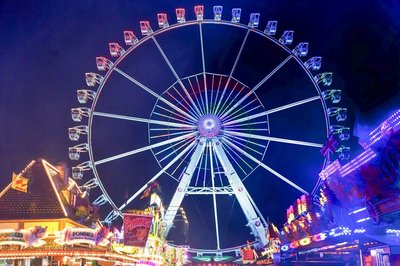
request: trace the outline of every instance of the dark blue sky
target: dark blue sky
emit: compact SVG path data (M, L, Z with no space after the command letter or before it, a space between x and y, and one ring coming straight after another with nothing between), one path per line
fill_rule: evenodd
M67 148L71 145L67 133L67 128L74 125L70 117L70 108L78 106L76 99L76 90L85 87L84 72L95 71L95 57L101 55L108 56L108 43L114 41L123 43L122 30L132 29L140 37L138 20L149 19L156 29L156 12L168 12L171 24L174 19L175 7L185 7L188 18L193 19L193 5L204 4L207 19L212 17L212 5L224 5L223 19L229 17L232 7L242 7L242 21L247 22L250 12L261 12L260 29L264 28L267 20L279 20L279 30L290 29L295 30L295 42L310 41L310 54L323 56L323 71L334 71L333 87L344 90L342 105L350 109L348 125L354 124L355 134L362 138L381 119L400 106L399 84L400 68L400 4L397 0L377 1L320 1L316 0L296 1L292 0L248 1L85 1L5 1L0 2L0 177L0 187L4 187L10 180L13 171L19 172L32 158L45 158L51 162L68 161ZM262 202L260 208L279 223L283 220L287 207L297 196L281 198L292 190L283 190L276 195L272 192L255 198ZM131 138L133 145L136 138L145 138L146 130L137 137L129 132L139 132L137 127L113 138ZM151 157L143 156L138 163L157 169ZM248 52L248 61L257 60L257 56ZM279 78L291 80L290 74L281 73ZM279 183L264 183L260 180L262 186L279 186ZM297 161L295 152L287 161ZM251 192L255 186L251 182L246 184ZM269 97L275 97L278 102L281 95L273 93ZM279 207L273 208L277 201L285 201ZM284 123L279 123L281 131L287 129ZM231 230L240 230L240 226L233 226ZM125 171L135 170L136 166ZM155 103L149 102L148 107Z

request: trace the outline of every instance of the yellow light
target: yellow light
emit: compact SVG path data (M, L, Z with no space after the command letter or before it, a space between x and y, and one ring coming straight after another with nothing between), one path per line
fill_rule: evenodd
M304 238L299 241L299 243L301 246L309 245L311 242L310 238L308 237Z
M42 163L45 169L47 175L51 183L58 200L63 210L65 217L68 217L68 215L64 205L60 197L57 189L49 172L48 167L50 167L54 170L58 172L59 172L58 169L54 168L54 167L44 160L42 158Z

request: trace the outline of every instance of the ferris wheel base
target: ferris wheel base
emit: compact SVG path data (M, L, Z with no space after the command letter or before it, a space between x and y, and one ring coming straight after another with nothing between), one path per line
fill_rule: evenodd
M163 223L166 228L164 236L166 238L173 225L174 218L185 195L191 191L188 191L190 182L202 154L207 147L211 149L216 155L224 170L224 174L229 182L232 192L236 197L243 212L248 222L247 224L259 247L263 247L268 244L268 240L266 236L267 226L257 214L255 208L254 203L241 180L227 156L221 144L221 140L216 137L211 138L201 137L198 142L189 164L186 169L168 208L164 216ZM217 245L219 250L218 233L217 231ZM216 225L218 224L218 220L216 218Z

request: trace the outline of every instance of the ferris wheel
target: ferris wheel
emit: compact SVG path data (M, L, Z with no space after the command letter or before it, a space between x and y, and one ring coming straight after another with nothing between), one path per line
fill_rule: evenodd
M222 6L213 6L213 19L205 19L204 6L195 6L193 20L187 19L184 8L175 9L177 24L169 24L166 13L157 14L158 30L153 31L149 21L140 21L140 30L143 37L140 41L132 31L123 31L125 48L115 42L109 44L109 51L115 62L103 57L96 57L98 71L105 71L104 75L91 72L84 74L88 88L77 90L78 103L91 105L71 109L72 119L76 122L87 120L87 124L68 128L71 141L79 141L82 135L87 135L87 141L69 148L69 159L79 160L85 152L88 159L72 168L73 178L82 179L83 173L91 170L94 176L82 186L87 189L98 188L98 197L93 203L109 207L109 212L102 221L109 223L121 217L124 210L132 207L149 185L163 178L166 189L164 199L167 205L163 218L164 234L168 238L181 208L190 197L202 197L201 205L210 204L204 211L213 223L214 247L206 250L232 251L224 242L222 220L229 216L229 208L220 205L224 196L233 199L243 214L249 232L258 244L265 245L268 241L266 234L267 222L254 197L254 190L259 200L268 189L277 190L286 186L297 193L293 198L302 194L310 195L318 175L310 179L291 176L290 165L281 165L289 160L299 174L308 167L303 160L316 162L320 169L327 161L319 153L329 133L341 140L349 139L349 128L337 123L346 120L347 110L333 105L340 101L341 90L319 88L332 85L332 72L311 74L321 68L321 57L316 56L303 60L307 56L309 43L301 42L291 48L295 33L288 29L276 38L278 21L267 21L264 31L258 30L260 13L251 13L248 25L241 23L241 8L232 9L230 22L222 19ZM273 179L278 187L258 187L251 179ZM339 157L347 157L348 148L342 145L338 151ZM198 204L191 204L199 213L204 212ZM129 191L128 197L120 196Z

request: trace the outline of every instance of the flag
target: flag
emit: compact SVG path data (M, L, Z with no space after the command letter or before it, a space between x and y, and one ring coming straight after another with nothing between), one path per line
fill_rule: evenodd
M338 143L334 135L330 134L329 137L326 142L323 146L321 150L321 155L328 159L329 159L329 155L337 150Z
M159 189L160 187L157 181L156 181L149 183L147 187L144 191L141 197L139 198L141 199L150 197L151 193L152 190L155 189Z
M21 176L22 175L17 175L14 173L13 172L12 181L12 189L13 189L26 193L28 189L28 185L29 179L26 178Z

